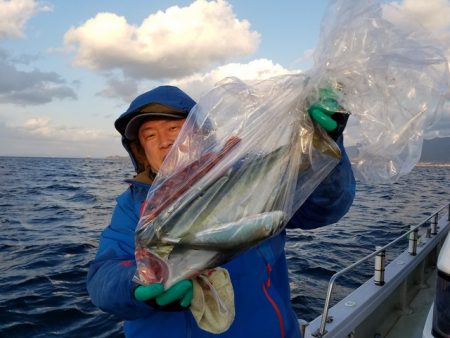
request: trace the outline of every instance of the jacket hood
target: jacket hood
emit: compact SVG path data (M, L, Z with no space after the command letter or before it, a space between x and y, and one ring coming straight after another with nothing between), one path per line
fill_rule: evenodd
M196 103L191 97L177 87L171 86L160 86L140 95L133 100L128 108L114 123L115 127L122 136L122 145L129 154L137 174L145 170L145 165L142 160L142 154L137 154L137 148L139 148L138 141L129 140L125 135L127 127L131 120L136 121L136 117L140 115L149 115L149 109L151 110L152 105L156 107L164 106L182 115L187 116ZM158 110L159 115L164 114L164 111Z

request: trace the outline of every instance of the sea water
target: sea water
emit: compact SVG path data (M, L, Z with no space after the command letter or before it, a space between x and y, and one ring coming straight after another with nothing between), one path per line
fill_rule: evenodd
M91 304L85 286L85 281L89 263L95 255L101 231L108 225L117 195L127 188L123 180L132 176L132 168L128 159L80 159L0 157L0 337L122 337L122 322L114 316L104 313ZM441 206L450 203L450 166L428 166L417 166L411 173L393 184L369 185L358 183L355 201L349 213L336 224L311 231L289 230L289 238L286 247L294 308L299 318L311 320L321 313L329 278L336 272L368 254L378 245L384 245L423 220ZM338 280L334 302L370 277L371 266L363 266ZM407 244L401 244L392 250L403 251Z

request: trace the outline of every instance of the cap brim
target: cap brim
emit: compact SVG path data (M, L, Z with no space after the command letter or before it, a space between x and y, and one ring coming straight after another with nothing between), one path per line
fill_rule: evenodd
M136 116L131 119L128 123L126 127L124 135L127 140L133 141L138 139L138 134L140 126L146 121L152 119L158 118L181 119L187 117L182 113L164 113L150 112L148 113L143 113Z

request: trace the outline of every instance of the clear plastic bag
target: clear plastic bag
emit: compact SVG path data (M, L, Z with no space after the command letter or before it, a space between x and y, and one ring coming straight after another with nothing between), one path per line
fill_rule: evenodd
M424 132L431 129L434 123L440 120L445 111L442 109L449 86L448 60L444 56L443 50L430 34L417 24L415 19L407 17L391 4L376 0L358 1L338 0L330 3L323 19L320 39L314 55L315 65L308 73L315 87L334 82L341 88L340 104L352 114L345 132L345 145L356 175L361 181L370 183L385 182L393 182L401 176L410 172L420 158Z
M154 182L136 232L137 283L161 282L168 286L183 278L189 278L206 269L220 265L244 250L281 231L289 219L338 162L340 156L338 147L321 129L314 127L306 111L307 105L317 99L320 88L334 88L339 95L338 102L352 114L345 132L347 149L357 176L365 182L391 182L412 169L419 159L424 129L439 119L449 80L447 60L432 39L419 28L392 22L394 8L379 1L362 1L338 0L331 3L323 21L319 45L315 52L315 66L305 74L285 75L254 83L244 83L235 78L226 79L202 98L194 108Z
M306 81L303 75L279 77L249 85L234 78L226 79L208 94L194 107L153 184L136 232L137 281L144 284L162 282L168 287L180 279L193 277L203 270L221 265L237 254L281 231L293 213L340 160L340 149L322 130L315 129L305 110L306 99L303 95Z

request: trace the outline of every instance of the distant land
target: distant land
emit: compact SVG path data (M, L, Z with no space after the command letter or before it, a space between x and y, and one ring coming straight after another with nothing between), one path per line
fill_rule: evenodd
M423 144L422 152L420 162L446 163L450 163L450 137L445 138L438 138L430 140L425 140Z
M107 156L106 159L114 160L118 160L129 159L129 157L128 156L116 155L109 155L111 156Z

